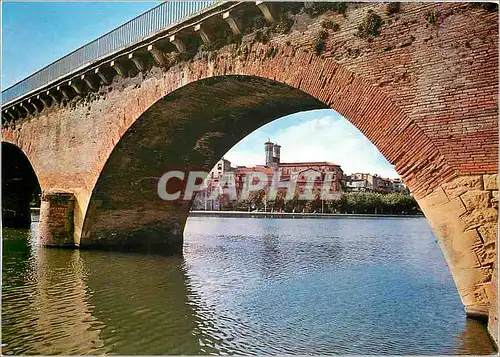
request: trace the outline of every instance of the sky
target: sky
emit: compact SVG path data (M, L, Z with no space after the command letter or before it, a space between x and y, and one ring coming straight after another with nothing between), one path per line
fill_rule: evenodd
M2 1L2 90L12 85L61 57L95 39L123 23L155 6L158 2L26 2Z
M264 143L268 140L281 145L281 162L328 161L340 165L344 173L366 172L392 178L399 177L393 167L370 141L355 127L347 120L331 108L297 113L283 117L264 126L250 134L233 147L224 157L230 161L233 166L240 165L248 166L265 164Z
M8 2L2 1L2 89L6 88L72 51L158 4L159 2ZM320 161L329 161L340 165L345 173L364 172L381 175L385 177L399 177L393 168L370 141L345 119L333 110L318 110L293 114L270 123L250 134L229 151L225 156L234 165L243 165L247 166L264 164L264 142L269 139L281 145L281 162Z

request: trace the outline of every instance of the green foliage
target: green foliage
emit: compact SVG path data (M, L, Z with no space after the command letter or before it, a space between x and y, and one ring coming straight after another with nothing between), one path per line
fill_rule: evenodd
M340 200L329 202L328 207L330 211L342 213L357 213L361 214L365 213L378 214L412 214L421 213L417 203L412 196L401 193L379 194L381 193L347 193L342 196Z
M179 62L184 61L188 61L192 59L193 59L196 54L196 52L191 50L188 50L187 52L181 53L174 57L174 62L168 64L171 66L172 66Z
M39 186L34 190L30 203L30 207L40 207L41 203L41 189Z
M304 4L300 2L284 2L283 5L283 10L284 12L288 11L292 14L295 15L299 13L302 9L304 6Z
M255 42L259 42L265 44L269 41L269 36L267 32L267 30L264 34L262 31L258 30L259 31L256 31L254 39Z
M380 34L380 30L383 22L380 16L369 9L368 13L361 24L358 27L358 36L364 39L371 41L375 37L376 37Z
M311 18L317 17L327 11L333 11L341 14L346 16L347 4L343 2L335 2L306 2L304 10Z
M290 19L285 13L280 20L272 24L271 28L270 28L272 32L280 34L285 34L289 32L292 27L294 23L294 21L291 17Z
M325 30L320 30L317 35L317 38L324 40L326 40L329 36L328 32Z
M398 215L417 214L421 213L419 206L413 197L408 194L402 193L394 193L386 194L366 192L352 193L344 193L339 199L335 200L325 201L321 199L321 195L319 190L314 191L312 200L300 200L298 191L292 199L286 199L286 191L278 191L275 200L269 200L265 190L259 190L250 193L248 200L241 200L236 202L231 206L235 209L243 211L256 210L262 210L266 207L268 211L286 212L327 213L370 214L391 214Z
M319 190L314 191L314 196L313 200L306 201L305 205L304 206L304 210L306 213L321 212L322 203L321 199L321 195Z
M399 45L401 46L399 47L406 47L411 45L415 39L415 37L411 36L410 37L410 38L405 41Z
M325 51L326 49L326 43L323 39L319 38L318 38L313 41L313 46L316 54L319 55Z
M357 58L360 54L361 52L359 48L354 49L348 48L347 49L347 54L352 57L355 58Z
M241 44L242 40L242 34L235 35L229 30L225 30L223 33L214 38L214 40L207 44L204 44L202 48L203 51L215 51L229 44Z
M305 201L301 200L299 200L299 194L296 192L293 199L289 200L286 200L285 205L285 211L288 212L302 212L304 209L305 205Z
M254 207L258 209L262 209L265 205L264 201L266 194L266 190L262 189L258 191L254 191L250 192L249 197L249 201L252 207Z
M334 32L338 32L336 31L340 30L340 25L336 23L329 19L323 19L325 20L321 21L321 26L326 29L333 30Z
M275 57L278 53L278 49L273 46L274 47L269 48L266 53L266 57Z
M386 10L386 14L390 16L400 12L401 4L400 2L391 2L387 4Z
M326 30L322 30L320 31L319 31L316 37L313 42L313 47L317 55L319 55L325 51L326 49L326 41L325 41L328 37L329 36L327 31Z
M326 29L332 29L334 24L334 22L330 19L323 19L321 22L321 26Z
M436 25L437 23L438 17L438 13L435 11L430 11L426 13L426 19L428 23L432 25Z
M236 34L231 34L229 38L228 39L227 43L230 44L241 44L242 40L242 35L240 34L234 35Z

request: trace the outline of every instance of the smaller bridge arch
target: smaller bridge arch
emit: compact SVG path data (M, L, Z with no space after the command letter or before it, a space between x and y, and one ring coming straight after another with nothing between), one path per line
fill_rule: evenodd
M39 203L40 184L34 169L30 161L24 152L17 145L2 141L2 224L7 227L24 228L30 226L31 220L31 203Z

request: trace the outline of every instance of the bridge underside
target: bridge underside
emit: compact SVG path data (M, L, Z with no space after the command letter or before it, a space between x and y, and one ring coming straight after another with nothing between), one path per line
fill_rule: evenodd
M2 224L7 227L22 228L29 227L31 222L30 203L33 199L36 201L38 197L34 197L35 192L39 192L40 188L37 178L29 161L25 154L16 146L8 143L2 142Z
M313 109L326 108L325 104L297 89L262 78L237 76L226 76L199 81L186 86L166 96L141 115L116 146L108 160L93 191L79 247L102 247L121 249L180 252L182 248L182 236L190 205L189 201L180 200L172 202L161 200L157 193L158 180L164 173L174 170L185 172L187 177L189 171L210 171L219 159L236 143L259 127L273 120L289 114Z

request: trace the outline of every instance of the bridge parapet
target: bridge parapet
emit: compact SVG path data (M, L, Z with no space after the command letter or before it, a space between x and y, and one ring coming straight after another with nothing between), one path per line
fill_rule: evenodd
M86 45L81 47L31 75L2 92L2 99L4 103L12 101L19 97L27 95L31 92L47 84L71 73L114 52L120 51L125 47L132 45L167 29L175 26L190 17L198 15L206 11L210 11L211 7L221 5L214 1L170 1L159 5L127 22Z
M254 3L236 2L220 2L206 1L200 3L201 10L163 29L143 37L138 41L118 50L113 50L80 66L74 70L63 73L57 77L45 75L36 80L36 84L31 83L33 75L40 77L40 72L57 69L61 65L57 61L24 80L2 92L3 100L3 124L35 115L44 109L59 104L65 104L75 97L83 97L90 92L97 92L101 86L109 85L115 76L132 77L156 65L167 69L178 61L192 58L198 51L201 44L208 48L218 46L225 41L220 38L226 36L229 30L234 36L241 36L243 19L252 19L260 13L268 23L274 21L273 13L279 6L258 1ZM142 16L151 12L157 12L155 8L130 22L138 22ZM30 89L19 90L15 88L21 85ZM85 49L84 46L68 56ZM112 32L95 41L112 35Z

